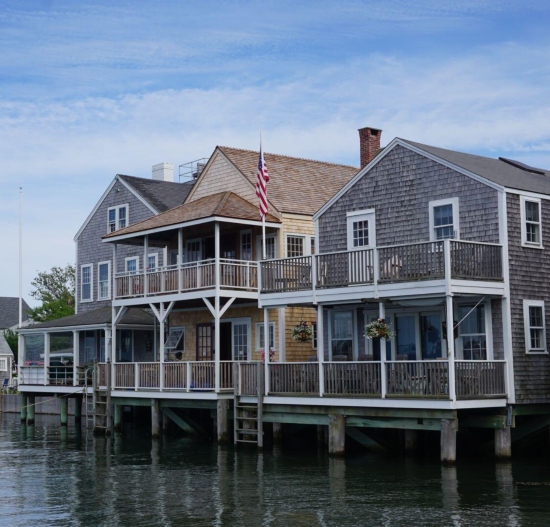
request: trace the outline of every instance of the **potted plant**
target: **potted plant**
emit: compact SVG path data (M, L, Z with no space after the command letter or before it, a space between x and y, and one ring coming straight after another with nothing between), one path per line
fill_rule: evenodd
M291 336L294 341L301 342L311 342L313 338L313 330L312 325L305 321L301 320L299 324L298 324L292 328L292 334Z
M390 339L394 337L395 333L391 328L384 318L378 318L378 319L370 323L365 326L364 336L370 339L379 338Z

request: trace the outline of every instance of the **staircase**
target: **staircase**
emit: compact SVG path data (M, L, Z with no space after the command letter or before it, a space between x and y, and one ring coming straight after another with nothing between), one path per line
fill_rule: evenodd
M107 390L103 390L99 389L98 374L99 372L97 362L91 371L91 379L86 372L85 392L86 426L93 429L94 434L109 434L110 430L109 426L110 420L110 409L109 378L110 368L106 365L106 378ZM90 379L92 384L92 391L89 390L89 385Z
M243 443L256 444L259 448L263 448L263 411L262 407L263 397L262 391L263 383L263 365L260 363L236 363L234 371L235 376L234 381L235 392L234 401L234 440L235 444Z

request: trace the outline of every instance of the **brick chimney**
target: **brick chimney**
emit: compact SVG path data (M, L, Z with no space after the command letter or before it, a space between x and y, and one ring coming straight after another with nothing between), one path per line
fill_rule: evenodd
M369 127L366 127L358 130L360 141L360 165L362 169L373 159L380 148L380 143L382 130Z
M152 179L161 181L174 182L174 169L172 164L164 162L165 163L160 163L152 166Z

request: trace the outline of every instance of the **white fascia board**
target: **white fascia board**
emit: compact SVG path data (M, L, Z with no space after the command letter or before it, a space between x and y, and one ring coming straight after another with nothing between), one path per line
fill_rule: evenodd
M510 194L514 194L527 197L530 198L540 199L544 199L546 200L550 199L550 195L521 190L506 188L505 191Z
M231 223L243 225L257 226L262 227L262 222L254 220L246 220L235 218L230 218L215 216L160 227L149 229L142 231L102 239L102 241L107 243L112 242L119 242L126 239L143 237L141 236L182 228L195 226L211 222ZM279 223L267 222L264 224L268 227L280 229L283 226Z
M73 239L76 242L80 235L87 225L91 219L95 214L103 202L118 180L118 176L116 176L107 188L101 197L87 217L86 219L76 234Z
M233 393L224 393L206 392L197 391L193 392L171 391L167 391L161 392L148 388L141 391L111 390L111 398L134 398L185 400L214 400L227 399L232 400L234 397Z
M129 184L122 179L117 174L116 179L124 186L143 204L154 214L157 215L161 212L155 208Z
M43 328L34 328L36 329L28 328L17 330L20 335L50 333L55 333L75 331L93 330L102 329L107 329L110 327L110 323L108 324L80 325L70 326L63 326Z
M18 384L18 391L25 393L49 393L53 394L57 393L70 394L81 394L85 392L85 387L77 387L69 385L65 386L57 385L32 385Z
M395 138L384 148L383 152L376 156L371 162L358 172L359 173L343 187L340 191L315 213L314 220L320 216L336 201L354 185L359 180L389 153L395 146L399 145L442 165L473 179L498 191L503 192L506 190L503 186L493 182L477 174L452 163L411 144L399 138Z

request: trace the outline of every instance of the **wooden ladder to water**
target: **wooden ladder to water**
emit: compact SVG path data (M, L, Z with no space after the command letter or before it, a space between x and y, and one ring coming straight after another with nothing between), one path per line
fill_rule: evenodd
M243 394L242 385L242 380L239 375L240 369L236 364L234 382L235 391L234 402L234 440L235 444L243 443L246 444L256 444L259 448L263 448L263 381L263 367L259 363L257 377L257 394ZM252 399L256 396L256 400Z

